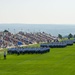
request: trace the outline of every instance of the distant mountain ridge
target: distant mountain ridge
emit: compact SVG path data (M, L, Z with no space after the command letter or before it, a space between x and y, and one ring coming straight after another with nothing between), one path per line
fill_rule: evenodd
M70 25L72 24L21 24L15 23L17 24L13 23L11 24L9 23L7 24L0 24L0 31L2 31L7 30L13 33L16 33L20 31L27 32L45 32L55 36L59 36L57 35L60 34L64 36L69 34L70 33L75 34L75 25L74 24Z

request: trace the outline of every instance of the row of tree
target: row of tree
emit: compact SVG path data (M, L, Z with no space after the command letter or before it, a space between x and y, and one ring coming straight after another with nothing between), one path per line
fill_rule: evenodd
M67 37L68 39L75 38L75 35L73 35L70 33ZM62 39L64 37L60 34L58 34L58 38Z

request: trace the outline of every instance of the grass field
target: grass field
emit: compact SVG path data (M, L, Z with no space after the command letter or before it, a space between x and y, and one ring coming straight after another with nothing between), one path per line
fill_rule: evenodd
M75 43L73 46L69 46L65 48L51 48L51 51L49 53L43 54L32 54L18 55L20 56L14 55L7 55L7 59L5 61L3 58L2 52L0 52L1 56L0 57L0 75L75 75Z

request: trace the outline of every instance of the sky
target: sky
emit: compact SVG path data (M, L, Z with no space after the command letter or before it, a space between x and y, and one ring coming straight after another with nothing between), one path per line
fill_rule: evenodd
M75 24L75 0L0 0L0 23L18 23L33 24Z

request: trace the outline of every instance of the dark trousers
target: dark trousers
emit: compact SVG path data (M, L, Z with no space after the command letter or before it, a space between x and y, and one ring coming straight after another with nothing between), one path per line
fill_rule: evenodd
M6 55L4 55L4 59L6 59Z

